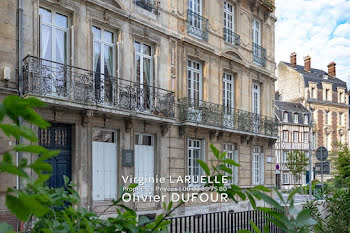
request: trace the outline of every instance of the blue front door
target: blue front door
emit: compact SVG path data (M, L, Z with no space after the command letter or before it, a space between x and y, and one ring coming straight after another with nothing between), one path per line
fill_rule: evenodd
M64 182L63 177L65 174L71 181L71 137L72 139L71 130L71 125L61 124L56 124L52 123L50 128L44 129L39 129L39 144L44 147L51 150L60 150L60 154L48 160L52 167L52 175L48 181L48 185L51 187L56 188L64 186Z
M310 174L308 170L306 173L306 183L308 184L310 181Z

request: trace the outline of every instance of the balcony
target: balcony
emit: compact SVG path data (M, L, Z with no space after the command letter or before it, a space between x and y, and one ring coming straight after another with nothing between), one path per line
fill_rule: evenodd
M231 108L229 109L221 105L202 101L185 98L180 100L178 104L180 122L190 124L201 125L204 127L208 126L208 128L213 127L244 134L256 134L271 137L277 137L278 133L278 122L273 118L268 117L241 110Z
M253 43L253 61L260 65L264 67L266 67L266 49L257 44Z
M224 38L225 42L229 43L233 45L240 45L241 39L240 41L240 36L231 30L226 28L223 29Z
M188 33L203 40L208 41L208 19L205 18L199 14L194 12L189 9L188 8L187 15L187 27Z
M24 94L52 100L61 101L62 104L67 105L70 103L75 106L81 106L83 109L89 107L93 109L102 109L117 110L127 115L138 113L164 118L174 118L174 110L175 102L174 93L167 90L123 79L105 75L88 70L51 61L31 56L27 56L24 60L24 64L23 68L24 74Z
M140 7L146 10L155 14L159 13L158 12L158 2L155 0L135 0L135 4L139 7Z
M275 1L273 0L259 0L259 1L262 5L266 7L272 12L275 10Z

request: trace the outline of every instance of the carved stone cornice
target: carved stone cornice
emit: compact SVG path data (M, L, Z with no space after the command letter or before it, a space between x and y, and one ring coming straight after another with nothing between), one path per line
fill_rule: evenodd
M161 131L161 135L164 136L168 133L171 126L169 125L171 124L162 124L160 125Z
M125 123L125 131L126 133L130 133L131 129L133 128L134 120L130 117L128 118L126 118L124 119Z
M187 133L188 129L188 127L186 126L179 126L178 131L179 129L179 137L182 138L183 138L186 133Z
M84 110L86 111L82 111L81 114L81 123L83 127L84 125L84 127L88 125L91 117L93 116L93 110Z

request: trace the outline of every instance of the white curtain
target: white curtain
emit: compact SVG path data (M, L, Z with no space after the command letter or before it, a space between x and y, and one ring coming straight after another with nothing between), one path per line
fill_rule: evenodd
M47 50L49 46L49 43L51 35L51 28L46 26L41 26L42 30L41 31L41 57L47 59L52 59L48 57L46 57ZM51 50L51 45L50 48Z
M65 63L65 32L61 31L62 30L57 30L56 33L56 43L58 50L57 52L56 50L56 62Z

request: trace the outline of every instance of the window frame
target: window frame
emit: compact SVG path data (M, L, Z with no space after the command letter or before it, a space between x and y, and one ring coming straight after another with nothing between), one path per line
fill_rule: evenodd
M199 150L199 158L203 161L205 161L205 143L203 139L188 138L187 141L187 175L191 176L191 182L187 185L190 186L201 186L200 180L200 176L204 175L203 170L197 161L193 156L194 149L195 150ZM193 175L194 173L194 169L198 169L199 173L200 174ZM198 183L194 183L195 175L198 179ZM199 148L198 146L194 146L194 142L199 143ZM191 151L192 153L189 152Z
M299 142L299 132L297 131L293 131L293 142ZM294 137L297 136L296 138Z
M202 94L203 86L203 67L202 63L196 60L192 59L188 58L190 59L187 59L186 70L186 92L187 98L189 98L193 104L194 102L198 103L201 102L203 97L203 92ZM195 92L197 92L197 90L194 89L195 83L198 83L198 99L196 98L195 97ZM194 74L198 74L198 77L199 81L195 80ZM195 68L194 64L198 65L199 69ZM191 85L191 87L189 87L189 82ZM190 62L191 66L188 66Z
M223 151L226 152L226 158L229 159L233 160L237 163L239 163L238 159L238 154L237 145L233 143L224 143L223 146ZM230 175L228 172L227 175L230 176L232 176L232 179L229 179L227 185L236 184L238 183L238 166L226 165L227 167L232 169L232 175ZM235 153L237 153L237 157L235 160ZM231 147L232 149L229 148Z
M282 133L282 142L288 142L289 140L289 131L287 130L283 130Z
M289 114L287 111L284 111L283 114L283 122L288 122Z
M294 113L293 116L293 122L295 123L299 123L299 114L298 113Z
M225 113L232 113L232 111L235 107L235 76L232 74L228 72L223 72L223 104ZM230 77L231 79L228 78ZM230 93L230 97L229 95Z

